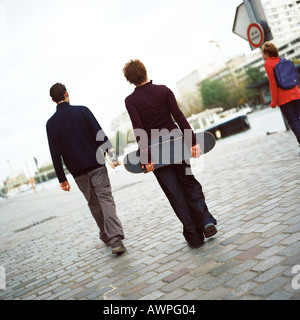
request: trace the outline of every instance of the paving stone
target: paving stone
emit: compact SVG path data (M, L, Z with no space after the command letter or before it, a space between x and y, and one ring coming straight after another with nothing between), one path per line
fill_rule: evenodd
M228 145L224 139L212 152L205 155L205 161L210 165L204 170L191 163L204 189L208 206L218 220L218 232L216 236L206 241L204 246L196 250L188 247L182 233L182 227L153 175L130 175L121 168L109 171L118 213L125 228L127 253L119 257L112 255L111 250L99 241L97 227L79 190L71 177L72 193L61 193L57 186L34 194L25 194L7 201L0 201L0 265L5 265L7 276L7 289L0 293L0 299L39 300L131 300L146 299L161 300L252 299L256 300L275 299L291 300L299 298L299 293L291 288L292 266L300 264L299 227L299 179L295 174L300 168L298 152L291 142L294 137L290 132L282 132L275 135L257 137ZM15 233L15 221L20 221L19 228L50 217L54 211L56 218L30 229ZM68 203L67 209L62 212L56 208L64 207ZM171 282L162 281L168 276ZM284 153L285 162L281 161Z
M300 241L300 233L294 233L296 234L292 234L292 235L285 238L284 240L280 241L280 244L285 245L289 245L294 243L298 241Z
M146 295L139 299L140 300L156 300L160 298L162 295L163 297L163 293L158 291L155 291L151 293L147 295Z
M287 227L286 225L280 224L276 226L263 233L260 235L262 238L266 238L267 239L284 231Z
M296 254L300 252L300 241L297 242L292 244L288 246L279 253L279 255L286 256L291 256Z
M255 259L264 260L270 257L275 255L280 252L285 248L281 247L275 245L272 247L267 249L255 257L257 258Z
M233 278L232 278L223 285L227 287L231 287L235 288L239 286L243 283L248 281L251 280L257 276L257 274L253 272L249 271L247 271L238 275Z
M271 247L276 244L279 243L280 243L280 241L288 237L287 235L282 234L278 234L274 236L261 243L260 244L261 247Z
M263 242L263 239L262 239L258 237L254 239L253 239L242 245L237 247L237 250L243 250L241 251L248 250L253 247L256 246L262 242Z
M203 274L208 272L216 267L220 266L221 264L221 263L214 261L209 260L208 262L202 263L200 267L191 271L191 275L197 277L198 277Z
M183 268L178 271L173 273L174 274L169 275L163 279L164 281L168 283L174 281L183 276L191 272L190 271L190 270L186 268Z
M220 286L201 296L200 297L199 299L202 300L215 300L220 299L225 296L227 295L230 290L230 289Z
M233 243L242 237L242 235L238 233L237 233L233 235L220 243L220 244L225 246L229 244Z
M275 265L276 265L282 262L284 259L283 257L273 256L257 264L253 267L252 268L253 271L259 271L263 272L269 269Z
M236 256L235 259L243 261L252 259L263 252L264 250L263 248L257 247L251 247L251 248Z
M259 282L264 282L268 281L278 275L282 275L285 270L286 270L286 266L274 266L274 267L264 272L255 278L254 281Z
M127 296L137 292L149 286L149 284L145 281L144 281L138 284L133 287L130 288L121 294L124 296Z
M239 263L236 261L228 261L230 262L226 262L215 268L210 270L208 273L212 276L215 277L217 277L221 275L231 269Z
M234 250L231 251L226 253L218 256L216 257L216 261L221 262L223 262L235 257L236 256L240 254L240 251Z
M212 290L217 287L221 285L230 279L232 279L233 275L228 273L224 273L218 277L214 278L213 279L209 281L204 283L204 284L200 286L200 290L201 289L208 291Z
M161 290L165 292L170 292L174 290L178 287L180 287L187 283L187 282L191 281L192 277L188 274L185 275L175 280L162 287Z
M206 294L205 293L199 290L197 290L183 294L180 298L180 300L186 301L185 300L193 301L199 299L202 295Z
M282 264L289 265L293 265L291 266L295 265L300 264L300 253L298 253L288 258L286 258Z
M284 231L284 233L295 233L300 231L300 223L296 223L298 224L293 225L288 228L287 227Z
M246 294L250 293L257 285L256 283L249 281L247 281L247 282L236 288L226 295L224 297L225 300L235 300L241 297Z
M289 300L293 295L293 293L281 291L280 291L272 293L269 297L268 296L266 300Z
M276 277L276 279L269 280L269 281L256 288L251 292L253 295L257 295L264 296L271 294L277 290L281 287L285 285L288 281L288 279L281 277Z
M166 284L165 282L161 281L155 283L150 286L146 287L143 289L139 291L139 294L143 296L149 295L150 294L155 291L161 291L161 288L165 286Z
M256 261L247 261L243 263L230 270L229 272L236 275L248 270L249 272L253 266L254 267L257 263Z

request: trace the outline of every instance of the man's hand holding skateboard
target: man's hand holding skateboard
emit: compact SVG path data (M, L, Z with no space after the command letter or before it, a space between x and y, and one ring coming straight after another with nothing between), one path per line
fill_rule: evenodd
M146 168L147 172L150 172L155 170L155 165L153 162L145 165L142 165L142 169Z
M199 144L196 144L196 145L190 148L191 154L193 158L197 158L200 157L201 153L202 152Z
M191 154L193 158L197 158L200 157L201 153L201 149L199 144L196 144L196 145L190 148ZM142 164L142 169L146 168L147 172L150 172L155 170L155 164L156 163L152 162L151 163L143 165Z

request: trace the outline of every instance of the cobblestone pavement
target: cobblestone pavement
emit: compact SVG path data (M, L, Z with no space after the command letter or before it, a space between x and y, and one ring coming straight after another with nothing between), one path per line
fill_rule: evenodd
M96 225L83 197L72 180L72 191L68 193L62 192L57 186L49 189L0 202L0 266L5 267L6 289L0 291L0 299L43 300L87 299L92 300L187 300L224 299L228 300L245 299L300 299L300 290L291 284L300 284L300 280L292 272L293 266L300 265L300 166L299 149L291 132L283 132L229 144L219 143L212 152L193 162L193 170L203 187L209 209L218 220L218 232L216 236L207 240L204 246L198 249L189 249L182 235L182 227L152 174L134 175L119 168L114 171L109 168L118 214L123 224L126 235L125 243L128 252L119 257L113 256L110 249L100 242Z

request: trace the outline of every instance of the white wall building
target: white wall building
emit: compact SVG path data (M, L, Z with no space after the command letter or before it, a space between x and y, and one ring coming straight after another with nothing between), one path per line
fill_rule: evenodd
M278 47L280 56L291 60L294 58L300 59L300 0L267 0L262 3L268 23L271 29L274 39L271 41ZM177 82L177 88L181 99L186 95L198 90L200 83L207 78L214 79L222 78L228 76L229 72L233 77L234 81L242 81L245 77L245 69L248 67L256 67L263 71L264 71L264 62L260 50L258 49L245 55L234 58L227 62L225 68L224 65L213 64L197 69L189 75Z
M291 37L295 37L295 36L300 34L300 0L267 0L263 5L263 6L267 20L272 32L273 36L275 40L286 40Z
M224 65L220 64L220 62L216 62L206 66L200 67L176 83L177 89L180 96L181 97L183 97L198 90L198 87L201 82L202 81L207 78L210 74L218 72L221 68L224 68Z
M295 58L300 60L300 32L295 36L289 38L285 40L281 39L275 39L270 42L275 44L279 51L279 56L285 58L289 60L293 60ZM234 68L233 71L235 75L238 80L242 80L244 76L246 68L250 67L257 68L264 72L264 61L261 54L260 50L256 50L256 51L248 55L244 55L244 61Z

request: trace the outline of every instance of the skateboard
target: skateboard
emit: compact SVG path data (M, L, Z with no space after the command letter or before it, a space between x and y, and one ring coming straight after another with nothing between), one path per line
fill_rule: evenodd
M156 143L149 146L151 154L152 159L155 164L155 170L165 166L176 163L180 163L188 159L193 158L191 154L190 149L184 140L183 136L165 141ZM124 158L124 165L126 170L132 173L138 174L139 173L145 173L147 172L146 168L142 169L141 164L139 157L139 151L137 150L127 154ZM200 132L196 134L196 139L200 146L201 150L201 155L206 153L210 151L215 147L216 141L214 135L208 132Z

